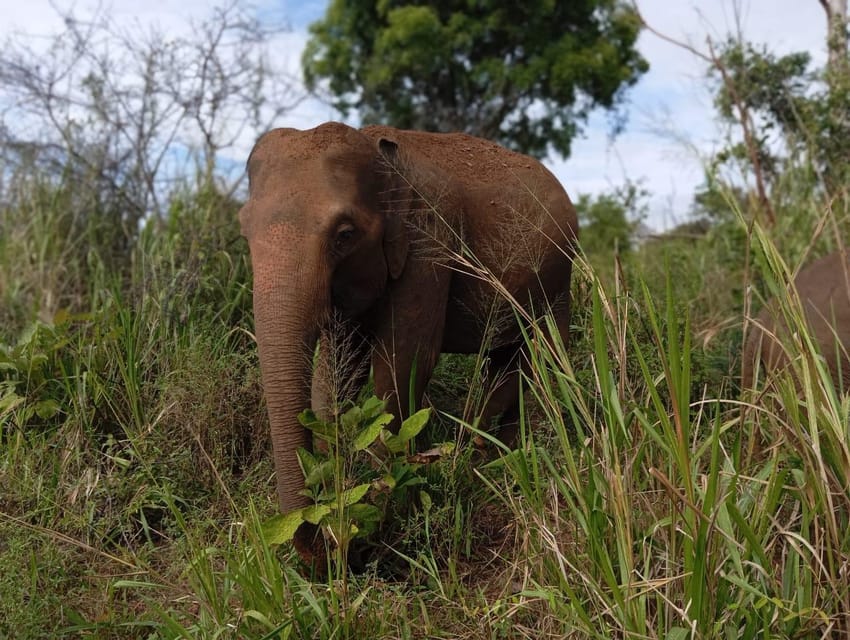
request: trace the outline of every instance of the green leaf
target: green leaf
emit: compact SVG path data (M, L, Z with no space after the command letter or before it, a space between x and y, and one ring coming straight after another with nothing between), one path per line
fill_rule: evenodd
M305 485L308 487L314 487L322 485L333 477L335 470L335 460L325 460L313 468L310 473L305 476Z
M423 484L427 484L427 480L420 476L411 474L405 477L398 482L395 488L400 489Z
M150 582L138 580L119 580L112 583L111 586L118 589L168 589L166 585Z
M384 409L386 403L384 401L373 395L363 402L361 408L364 419L370 419L380 414Z
M313 472L317 465L317 461L315 457L312 453L303 447L299 447L296 452L303 474L307 477Z
M690 638L691 634L690 630L686 628L680 627L674 627L668 630L665 636L665 640L687 640Z
M505 468L512 469L516 469L518 464L522 462L526 454L521 450L515 449L488 462L482 466L483 469L492 470L499 470Z
M329 442L335 441L336 437L336 427L333 423L328 423L320 419L310 408L299 414L298 419L303 426L319 437Z
M45 420L51 418L57 414L60 408L59 403L53 399L46 399L35 404L35 412L41 419Z
M298 527L306 520L302 515L303 509L299 509L283 514L279 514L274 516L262 524L261 528L263 536L268 544L273 545L283 544L292 540Z
M380 509L374 505L368 504L361 503L350 506L347 512L348 517L359 524L359 528L358 537L365 537L377 530L378 526L382 520L382 513Z
M35 405L35 412L37 416L43 420L46 420L56 415L59 411L59 403L51 397L46 400L42 400Z
M343 414L340 418L340 423L344 429L349 429L360 423L362 419L362 411L359 406L354 406Z
M354 451L360 451L364 450L374 443L380 434L383 427L391 422L394 417L390 414L385 413L378 416L361 431L355 439L353 445Z
M331 513L332 510L330 506L325 504L316 504L301 509L301 513L304 520L315 525L319 525L326 516Z
M382 511L376 506L371 504L361 503L357 503L348 508L347 513L350 518L362 524L372 521L373 522L379 522L382 518Z
M342 494L341 498L338 502L338 505L343 506L349 506L359 502L366 494L370 487L370 483L365 483L347 490Z
M406 442L401 440L399 437L386 430L382 430L381 435L382 442L388 451L393 454L397 454L404 451L406 447Z
M9 391L9 392L0 397L0 415L11 411L16 407L24 402L25 398L18 395L13 391Z
M301 425L308 429L312 429L313 425L318 422L321 422L312 409L306 409L298 415L298 420Z
M326 523L331 532L332 537L341 543L349 541L357 536L359 529L354 523L348 522L341 522L335 518L330 520Z
M402 424L397 437L403 442L407 443L418 435L426 425L430 417L430 408L424 408L407 418Z

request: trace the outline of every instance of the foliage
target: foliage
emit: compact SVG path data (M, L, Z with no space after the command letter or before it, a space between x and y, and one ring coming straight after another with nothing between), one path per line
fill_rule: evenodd
M710 68L710 75L718 80L715 102L719 115L728 123L739 126L744 119L751 129L756 123L758 133L749 140L733 143L716 155L714 162L719 166L733 161L749 165L753 160L752 153L757 156L762 175L773 186L788 169L788 161L800 155L809 156L822 186L831 192L840 187L845 176L850 158L847 151L850 134L847 123L850 76L831 78L829 83L824 82L825 70L811 70L811 59L807 51L778 56L763 48L729 39L719 49L716 60Z
M635 12L624 2L609 0L574 2L541 1L508 5L496 2L462 3L446 1L421 5L399 2L360 0L356 2L332 0L324 19L314 24L302 61L307 86L314 89L326 82L336 108L344 114L356 109L364 122L435 131L464 131L501 142L509 147L542 157L550 150L569 156L570 144L590 110L596 106L612 109L622 101L625 89L636 82L649 66L634 47L640 28Z
M604 193L594 197L582 193L574 204L582 232L581 243L584 254L590 258L608 255L612 252L629 253L632 249L636 240L634 234L639 224L645 219L647 210L645 199L648 193L637 184L629 182L608 193Z
M333 543L338 563L345 567L351 542L359 538L367 538L375 533L386 518L393 504L397 513L407 510L414 503L431 504L426 489L428 480L419 470L423 465L433 463L452 453L453 443L446 443L424 453L414 454L413 442L428 422L430 409L422 409L404 420L395 434L385 429L394 417L384 412L385 403L373 396L354 406L333 421L321 420L309 409L299 416L301 423L324 445L314 454L300 448L298 455L305 478L305 490L313 500L313 505L274 517L263 525L264 537L269 544L279 544L291 541L297 529L305 523L318 527L325 532L325 538Z
M735 102L740 99L765 118L762 128L769 131L775 128L794 128L802 106L801 100L815 79L809 68L811 58L807 51L777 56L762 48L736 41L728 41L722 49L720 61L730 71L736 97L731 96L731 86L721 86L715 99L715 104L721 117L731 121L735 116Z
M532 357L522 382L527 392L518 451L476 464L477 451L463 440L437 477L403 450L412 426L398 442L385 433L386 467L371 467L370 444L380 440L386 418L381 403L368 399L329 424L304 413L305 421L330 444L329 453L302 457L319 509L309 516L350 545L380 523L370 537L384 552L357 567L336 548L338 563L327 578L300 576L293 551L259 523L277 521L259 376L250 333L244 246L227 223L233 205L201 185L173 199L174 224L140 236L128 279L116 281L94 262L79 313L23 322L4 348L3 387L17 398L0 413L0 530L0 555L7 570L1 580L4 636L25 636L39 627L52 636L290 638L464 636L481 638L525 636L542 637L795 637L846 630L844 565L848 559L846 483L847 400L833 393L814 355L803 360L811 401L801 402L784 386L765 386L763 398L742 403L730 382L740 348L745 277L740 258L748 243L744 212L700 235L654 240L624 254L618 279L601 281L586 263L578 261L570 351L553 339L546 318L527 328ZM789 276L766 234L755 226L755 263L764 291L779 291ZM16 291L27 276L0 255L5 281ZM27 245L45 228L17 223L15 233ZM443 384L444 393L476 393L470 386ZM805 213L818 205L808 190L798 204ZM79 274L80 254L71 253L67 271ZM29 220L27 215L7 211L8 220ZM58 409L37 414L45 399ZM450 366L441 375L467 377ZM771 401L789 412L778 417Z
M338 540L335 569L306 578L289 544L275 544L276 501L252 326L247 254L235 218L236 200L198 173L162 201L168 214L128 237L123 257L111 252L115 213L95 206L77 174L22 164L5 176L0 207L0 603L0 636L126 638L626 638L798 638L848 635L850 401L834 385L803 320L799 302L784 288L796 267L845 238L848 194L825 189L818 158L797 152L780 162L770 186L787 211L770 231L752 222L755 204L745 188L732 189L712 166L700 208L713 222L707 227L681 228L623 252L608 273L610 241L576 260L570 347L560 342L547 314L523 326L530 353L521 377L524 393L518 450L481 452L466 437L476 431L473 408L484 393L478 359L445 358L430 394L444 422L460 427L457 447L436 466L409 456L407 447L425 419L422 412L393 436L380 401L367 399L328 422L302 414L329 453L301 454L316 505L308 515ZM736 382L746 314L772 294L789 323L799 391L784 377L762 381L740 394ZM585 201L595 236L618 237L640 204L639 189ZM366 538L383 552L356 566L341 550ZM390 451L373 467L380 443Z
M557 433L558 450L528 446L523 462L506 465L509 476L520 489L522 499L505 499L532 533L528 556L541 559L531 569L535 588L556 588L567 596L554 602L552 614L585 637L644 636L671 637L778 637L835 632L848 623L837 602L847 592L834 564L823 573L811 563L810 549L801 549L792 539L808 539L812 529L840 530L850 512L850 503L837 510L817 508L821 484L814 494L805 493L803 479L818 473L828 482L846 483L847 467L834 472L831 454L843 459L846 402L823 398L832 386L812 370L812 392L826 403L802 403L792 392L782 395L794 428L777 430L769 412L756 405L735 410L723 396L693 397L690 381L693 349L688 321L680 324L670 285L661 312L645 288L635 296L645 311L651 338L646 343L633 331L640 323L622 322L621 309L601 287L594 287L591 316L597 403L589 403L586 387L578 382L563 344L536 352L528 383ZM811 439L816 419L837 427L827 455L818 454ZM819 557L847 557L847 537L837 534L811 552ZM633 359L640 363L639 379L617 375ZM767 271L779 268L773 249L766 243ZM551 332L551 325L535 328L537 342ZM544 490L552 478L553 492ZM764 436L771 449L761 448Z

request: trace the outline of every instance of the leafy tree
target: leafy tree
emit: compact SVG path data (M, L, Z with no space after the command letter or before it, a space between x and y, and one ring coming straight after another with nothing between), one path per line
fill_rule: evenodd
M808 53L800 52L778 57L763 47L759 48L736 40L729 40L721 46L714 65L710 69L710 74L720 80L714 103L722 120L734 126L746 117L750 137L721 151L715 158L715 164L719 165L733 160L758 162L759 169L768 182L773 180L781 169L780 146L787 148L795 145L801 131L804 117L810 109L811 101L807 93L817 76L809 69L811 59Z
M334 106L345 114L357 108L364 122L440 131L463 131L496 140L510 147L540 156L552 149L567 157L571 141L592 108L599 106L612 110L622 103L625 89L635 83L649 66L634 46L641 27L636 12L622 0L584 0L576 1L536 0L516 4L493 1L465 2L439 0L426 5L387 0L332 0L324 18L311 26L311 35L302 60L307 86L314 90L321 85L330 92Z
M593 197L587 194L581 194L575 203L577 214L582 231L581 240L582 248L589 258L600 257L606 261L613 252L628 253L633 247L634 235L639 224L646 218L647 212L646 198L649 193L637 184L629 182L609 192Z
M850 160L850 78L842 78L827 70L811 69L811 57L805 51L777 57L765 48L730 40L721 46L709 73L720 80L715 100L719 116L732 126L746 127L750 134L741 142L731 144L713 159L716 166L735 161L751 164L768 186L775 186L779 177L788 171L787 159L796 157L809 159L823 187L830 193L844 184Z

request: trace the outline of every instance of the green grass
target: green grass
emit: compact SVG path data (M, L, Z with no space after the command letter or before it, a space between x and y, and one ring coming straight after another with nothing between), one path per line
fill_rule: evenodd
M595 269L580 259L574 286L574 324L569 347L553 336L546 317L526 331L534 361L522 383L525 393L520 450L483 462L468 438L440 462L417 469L427 495L388 507L383 531L370 539L363 557L338 558L326 576L309 574L288 545L269 545L262 527L276 512L266 419L253 340L246 248L238 236L234 204L206 189L176 195L169 221L131 237L124 257L113 254L114 234L100 229L96 213L71 215L75 184L25 184L0 211L0 298L0 637L183 638L775 638L828 637L850 630L850 584L845 577L850 550L850 401L836 392L802 323L798 303L783 294L783 309L797 331L802 397L782 379L741 396L737 387L745 304L760 305L747 285L766 295L784 290L787 263L827 248L830 233L804 243L790 222L772 235L731 222L701 239L649 244L612 269ZM481 396L474 359L444 357L428 393L439 409L432 435L440 440L456 429L474 431L470 409ZM343 460L340 487L356 480L357 467Z

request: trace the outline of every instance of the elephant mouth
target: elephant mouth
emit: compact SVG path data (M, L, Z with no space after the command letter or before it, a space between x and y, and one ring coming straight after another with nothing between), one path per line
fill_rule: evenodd
M353 320L358 318L364 314L372 305L376 296L366 295L339 285L333 284L331 294L331 299L333 311L333 316L339 315L346 320Z

